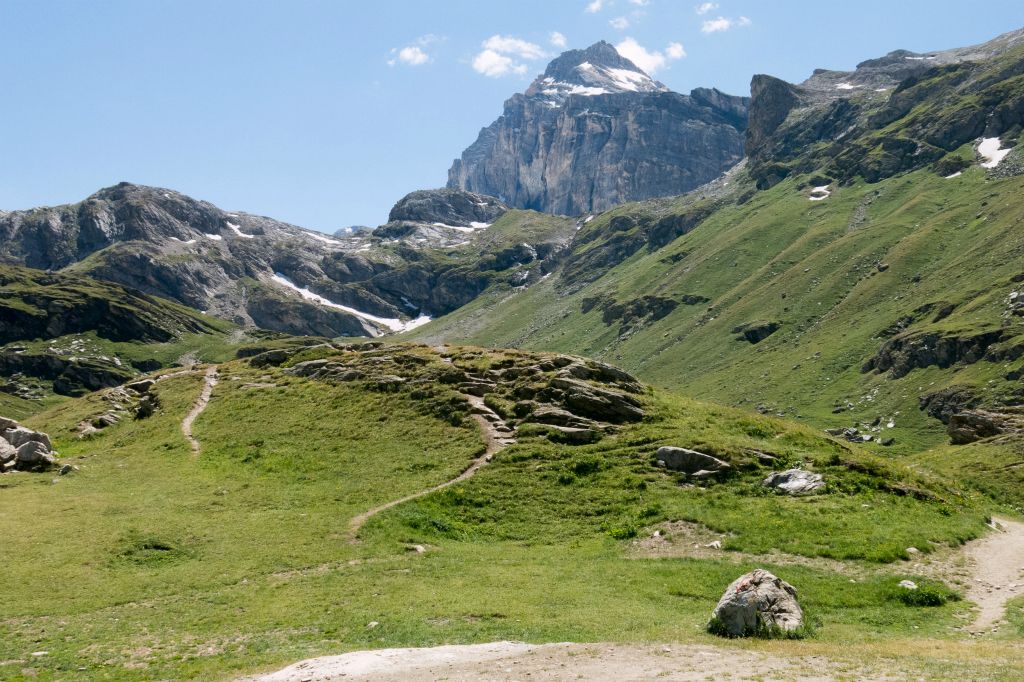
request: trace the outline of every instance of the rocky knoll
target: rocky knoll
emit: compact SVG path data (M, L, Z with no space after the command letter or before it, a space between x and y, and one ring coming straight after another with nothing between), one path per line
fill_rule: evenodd
M602 40L585 50L570 50L554 60L523 94L515 94L505 104L503 115L481 131L478 138L450 168L448 186L495 196L512 206L569 216L599 211L626 201L681 194L712 180L741 159L748 99L699 88L687 95L671 92Z
M285 373L324 381L357 383L373 391L405 392L431 412L459 423L472 409L468 396L483 397L484 404L519 434L545 436L554 441L574 444L595 442L621 424L643 420L645 413L644 387L631 375L601 362L563 355L535 354L509 350L493 351L470 348L422 346L376 342L361 344L319 344L314 347L273 349L252 356L248 362L256 367L283 366Z

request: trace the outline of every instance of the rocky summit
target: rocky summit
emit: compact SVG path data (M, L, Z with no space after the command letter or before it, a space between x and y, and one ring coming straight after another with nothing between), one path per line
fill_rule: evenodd
M712 89L694 89L688 96L670 91L616 51L609 43L601 41L584 50L570 50L555 58L526 91L507 100L501 117L485 128L449 170L448 186L495 196L511 206L564 215L578 215L605 210L622 202L684 193L715 178L742 158L748 98L731 96Z

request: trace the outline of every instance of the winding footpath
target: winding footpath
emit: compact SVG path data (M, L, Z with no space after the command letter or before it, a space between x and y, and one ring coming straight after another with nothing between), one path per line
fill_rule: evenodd
M193 407L181 422L181 432L189 443L194 458L200 454L201 446L198 440L193 435L192 427L195 420L206 408L211 398L213 389L217 383L218 377L217 365L212 365L205 371L203 388Z
M359 532L366 522L378 514L402 504L425 496L471 478L478 470L492 459L493 455L515 442L513 432L498 415L485 405L482 398L470 395L465 395L473 409L473 418L478 423L485 438L486 446L482 454L472 461L469 466L456 477L440 484L389 502L364 512L352 518L349 527L349 540L355 541Z

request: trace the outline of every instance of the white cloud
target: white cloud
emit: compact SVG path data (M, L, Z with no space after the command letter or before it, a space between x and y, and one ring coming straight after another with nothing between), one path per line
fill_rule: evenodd
M561 33L556 31L550 33L549 40L550 44L555 47L560 48L564 48L567 44L567 40L565 36Z
M487 50L492 50L499 53L510 54L528 60L537 59L546 56L544 51L539 45L509 36L494 35L486 40L482 46Z
M491 77L499 77L512 74L521 75L526 73L529 67L525 62L548 56L539 45L510 36L493 35L482 43L482 51L475 55L472 64L473 69L479 73ZM554 40L556 34L552 34L551 39ZM564 36L557 34L561 38L564 42Z
M603 8L603 0L592 0L592 2L588 3L585 9L585 12L590 13L595 13L600 12Z
M629 0L630 3L637 6L645 6L649 4L649 0Z
M708 2L704 2L696 7L695 10L698 15L704 15L714 10L718 9L719 6L718 3Z
M620 16L612 19L609 21L609 25L614 28L618 30L623 30L629 27L630 23L628 19L624 16Z
M444 41L445 37L440 37L433 34L427 34L416 39L414 43L401 48L394 48L390 50L391 58L386 61L389 66L394 66L400 63L411 66L417 66L425 64L432 60L431 55L423 48L425 48L435 43Z
M398 61L413 66L421 65L427 63L430 59L429 55L418 46L408 46L400 49L397 54Z
M510 74L517 73L525 73L526 65L517 63L512 59L493 50L485 49L476 55L473 60L472 66L475 71L489 77L499 77Z
M741 16L736 20L720 16L714 19L704 21L701 30L705 34L727 31L735 27L746 27L751 25L752 21L747 16Z
M666 66L669 61L680 59L686 56L685 51L680 43L670 43L664 52L654 51L649 51L632 38L628 36L616 46L616 50L624 57L631 61L648 74L652 74Z

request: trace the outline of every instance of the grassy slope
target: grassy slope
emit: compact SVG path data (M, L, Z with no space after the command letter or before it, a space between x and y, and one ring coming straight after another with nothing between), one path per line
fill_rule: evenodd
M880 345L879 331L922 304L945 301L958 304L951 317L932 325L926 319L912 327L956 332L998 328L1013 275L1020 274L1024 235L1018 228L1024 208L1016 199L1024 187L1024 178L988 180L982 169L973 168L951 181L924 170L880 182L839 188L826 201L810 202L792 179L757 195L748 203L721 208L695 230L654 253L642 250L595 282L575 291L554 276L524 291L500 290L414 333L413 337L572 352L605 359L635 372L656 385L750 408L762 403L820 426L846 426L878 416L895 418L896 453L912 452L944 442L941 424L917 411L917 396L948 384L969 383L993 394L1014 388L1002 379L1006 366L983 362L954 371L916 370L898 381L859 371ZM712 299L705 305L679 305L670 315L622 338L618 324L604 325L599 309L582 314L581 300L601 293L626 301L648 294L676 297L691 293ZM734 326L758 320L781 320L782 329L756 346L735 338ZM616 215L644 212L643 205L629 205L596 218L587 228L599 230ZM850 412L833 416L832 406L849 401L855 405ZM877 263L890 265L879 273Z
M843 656L833 644L858 640L880 657L893 639L954 637L962 602L934 609L904 607L893 600L900 571L877 573L875 560L892 560L910 543L928 549L931 541L955 544L981 531L983 511L951 488L897 467L870 475L836 465L837 458L871 464L872 456L790 423L657 393L648 399L653 418L592 446L573 448L530 438L501 453L472 480L373 518L355 546L344 539L348 519L362 510L453 476L483 447L478 434L420 414L405 395L368 393L357 386L315 383L234 363L224 366L210 406L195 425L204 453L193 460L177 429L200 388L198 375L169 379L157 385L163 408L150 420L121 424L86 442L68 437L76 421L102 409L96 396L67 402L29 421L52 432L65 460L78 464L82 471L51 484L51 476L20 474L1 479L5 567L19 578L0 584L0 678L16 677L28 666L44 680L73 675L91 679L215 678L313 655L370 647L516 639L535 641L711 641L701 628L721 590L752 560L634 559L625 554L628 536L663 519L691 519L732 533L726 549L759 552L775 546L803 555L845 557L868 572L855 583L822 567L778 566L773 569L798 586L819 631L808 645ZM765 472L751 470L720 486L682 488L675 476L651 466L650 452L660 443L688 444L726 455L749 446L775 452L786 462L813 462L831 481L830 494L801 501L763 494L756 484ZM882 492L877 484L894 478L932 489L946 502L926 502ZM926 665L972 669L940 656ZM412 543L429 547L424 556L407 550Z

